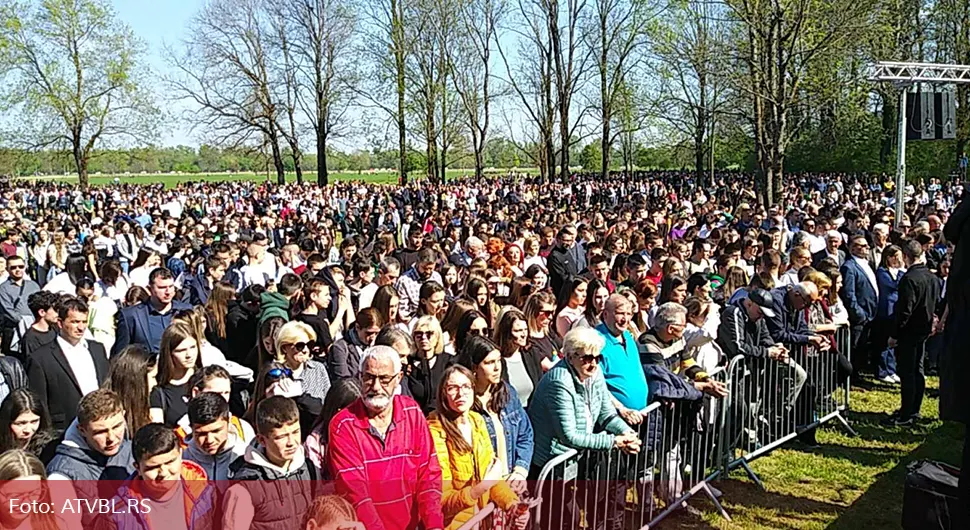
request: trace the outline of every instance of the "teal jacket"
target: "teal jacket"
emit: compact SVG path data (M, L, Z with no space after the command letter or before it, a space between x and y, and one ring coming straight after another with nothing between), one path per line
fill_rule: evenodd
M618 414L613 404L601 371L584 384L580 382L573 367L565 358L556 364L541 380L532 398L529 410L534 432L534 442L533 466L544 466L548 461L572 448L577 449L607 450L612 448L614 435L632 430ZM588 402L591 417L594 425L588 424L585 408ZM593 433L596 426L600 427L601 431Z

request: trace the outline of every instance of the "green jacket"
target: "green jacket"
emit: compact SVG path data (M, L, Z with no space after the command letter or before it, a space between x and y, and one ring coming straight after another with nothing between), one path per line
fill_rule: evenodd
M607 450L613 447L614 435L631 431L631 427L617 414L601 371L584 384L580 382L571 364L565 359L556 364L541 380L531 400L529 415L533 425L535 442L532 465L541 467L553 458L564 453L570 448L578 449ZM589 426L585 409L588 405L593 424ZM599 431L593 432L597 426Z
M265 292L261 294L261 300L260 311L258 319L258 326L260 326L269 319L275 317L279 317L289 322L289 301L281 294L274 292Z

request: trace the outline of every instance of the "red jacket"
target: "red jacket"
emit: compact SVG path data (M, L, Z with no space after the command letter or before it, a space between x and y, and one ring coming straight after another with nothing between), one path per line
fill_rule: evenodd
M394 395L392 422L383 441L372 431L362 400L358 399L334 417L329 426L328 466L336 482L337 492L351 501L361 522L369 530L413 530L422 525L425 530L443 529L444 525L442 509L442 474L427 421L418 404L410 397Z

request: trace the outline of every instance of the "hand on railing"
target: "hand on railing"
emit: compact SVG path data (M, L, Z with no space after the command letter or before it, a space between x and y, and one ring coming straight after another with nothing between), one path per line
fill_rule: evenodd
M728 394L727 386L723 383L718 381L707 380L709 381L695 382L694 385L697 390L716 398L725 398Z
M527 477L519 471L513 471L506 479L506 481L510 487L517 495L521 496L528 491Z
M784 345L780 344L776 344L768 349L768 357L773 360L780 362L786 362L788 359L788 350Z
M625 408L618 410L619 415L631 426L635 425L639 425L643 420L643 414L639 411L623 407Z
M614 446L625 453L630 454L636 454L640 451L641 442L637 433L631 431L614 437Z

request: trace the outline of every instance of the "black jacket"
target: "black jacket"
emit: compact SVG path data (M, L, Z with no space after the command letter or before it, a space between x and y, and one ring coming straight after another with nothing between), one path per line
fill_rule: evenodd
M766 358L768 349L775 344L768 329L766 317L754 322L750 320L743 306L743 299L722 309L720 316L720 324L718 328L716 341L718 345L729 359L739 355L743 355L749 357Z
M899 281L898 294L898 300L894 308L895 322L895 328L892 336L902 343L918 343L924 340L930 335L937 304L941 293L941 284L939 278L932 274L925 264L917 264L909 268Z
M0 371L10 391L28 387L29 383L27 374L19 360L10 356L0 356Z
M243 486L250 495L254 512L250 528L254 530L297 530L302 528L302 522L313 500L319 477L317 471L305 458L302 449L299 456L300 462L291 462L291 470L285 474L278 468L269 464L263 453L250 444L243 458L236 459L230 466L231 478L236 487Z
M547 266L549 274L549 282L554 294L559 295L563 285L571 278L579 275L581 271L579 265L571 254L569 249L565 249L560 245L556 245L551 251L547 259Z
M967 405L970 400L970 355L967 355L967 345L970 341L970 192L965 190L961 201L948 220L943 230L946 240L955 245L947 285L946 301L948 313L948 317L945 328L945 346L940 357L940 418L970 424L970 409Z
M259 311L258 307L254 308L237 300L233 300L229 304L226 319L226 333L228 345L227 358L243 365L256 344L258 315Z
M53 427L58 431L64 431L76 417L77 406L83 395L71 367L56 339L51 344L33 353L28 369L29 386L40 398L50 413ZM107 377L109 368L107 356L103 345L95 341L87 340L87 347L93 361L99 386Z

